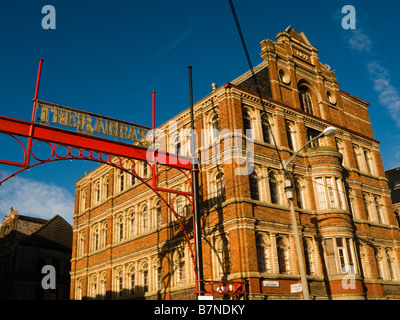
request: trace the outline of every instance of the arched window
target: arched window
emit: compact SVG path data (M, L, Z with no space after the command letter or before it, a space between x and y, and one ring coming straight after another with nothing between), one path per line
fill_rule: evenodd
M251 199L256 200L260 200L259 187L259 181L255 171L254 171L249 175L250 189Z
M134 174L135 172L134 168L135 164L136 163L132 160L130 165L129 168L129 175L131 178L131 186L135 185L136 181L136 178Z
M100 227L96 226L93 232L93 250L95 251L99 249L99 236L100 236L99 232L99 228Z
M303 188L299 180L297 179L295 179L295 184L294 182L296 196L297 204L298 207L300 208L304 208L304 195Z
M231 268L230 267L230 259L228 239L225 234L223 235L217 239L216 238L214 249L215 247L214 260L214 273L217 280L221 279L222 280L227 280L227 278L230 273Z
M144 179L149 177L149 167L147 163L143 162L142 166L143 170L143 177Z
M279 273L282 274L289 273L289 251L288 240L287 238L282 236L278 236L277 241L277 253L278 257Z
M136 224L135 217L135 212L133 209L130 213L129 218L129 233L130 237L133 237L135 235L136 231L136 227L135 222Z
M270 197L271 203L278 204L279 204L279 186L276 177L275 173L271 171L268 176L269 180Z
M120 170L119 175L119 190L121 193L124 189L125 183L124 179L125 181L124 176L124 171L122 170Z
M379 223L383 223L381 208L381 206L379 202L378 197L374 197L374 204L377 218Z
M100 183L98 180L95 184L94 191L94 203L97 204L100 202L100 194L101 196L100 187Z
M100 293L103 299L107 298L106 297L107 288L106 285L106 274L104 273L101 278L100 288L101 292Z
M77 280L76 291L76 300L82 300L83 281L83 279L79 279Z
M309 88L305 86L301 86L299 90L300 101L301 109L305 112L310 114L313 115L313 110L312 101Z
M371 216L370 206L365 194L363 195L363 199L366 215L367 220L369 220Z
M184 248L182 247L177 249L176 249L173 255L173 273L174 283L176 286L183 285L186 283L186 270L185 255Z
M216 200L217 204L222 204L225 200L225 190L224 173L222 172L218 172L215 178L216 194Z
M354 146L353 145L353 150L355 161L356 166L357 170L360 170L361 169L360 156L358 151L356 147Z
M123 273L122 269L118 271L116 278L116 292L118 297L122 297L123 293Z
M385 250L385 254L388 270L388 274L389 280L396 280L395 274L394 271L394 262L392 258L391 254L388 249Z
M109 182L108 175L104 180L103 186L105 187L103 187L104 193L104 199L107 199L108 198L109 190Z
M84 254L85 242L85 231L83 230L79 232L78 239L78 256L80 256Z
M103 222L101 231L102 245L104 248L107 244L107 220Z
M183 216L184 215L184 211L183 202L182 196L178 195L174 200L174 207L175 211L179 216Z
M182 152L181 147L180 136L178 132L176 132L172 139L172 153L174 153L178 155L181 155Z
M286 128L286 132L287 136L288 144L289 149L294 151L294 136L293 123L287 121L285 122Z
M86 210L87 196L87 191L85 188L82 192L81 190L81 207L80 205L81 212L84 212Z
M251 117L248 111L243 109L242 113L243 119L243 131L246 137L251 138L253 137L252 132L252 122Z
M270 264L269 257L269 253L270 247L269 243L265 240L263 236L259 234L256 238L256 247L257 253L258 269L260 273L261 273L270 271L270 267L269 262Z
M372 170L372 162L371 164L372 160L370 154L370 152L366 150L364 150L364 155L367 171L368 174L372 174L373 173Z
M130 295L134 295L135 293L136 279L135 268L133 265L129 270L128 278L129 282L129 293Z
M315 249L311 238L305 238L304 241L304 255L306 267L306 271L308 275L312 275L315 274L314 254Z
M141 223L141 232L147 232L148 228L148 214L147 205L145 205L142 210Z
M265 113L264 112L261 116L262 133L263 137L263 141L270 144L272 143L271 134L270 129L271 131L270 125L267 114Z
M117 226L117 232L118 240L121 241L123 240L124 236L124 227L123 218L121 215L118 219Z
M177 261L178 270L177 273L177 282L182 285L186 283L186 267L185 254L183 249L181 252L181 254L179 257L179 261Z
M155 270L155 276L154 278L156 282L156 290L161 290L162 288L162 266L161 259L157 259L154 266Z
M220 128L220 124L219 115L220 114L216 113L212 116L211 121L211 142L214 143L218 143L217 139L219 136Z
M90 293L92 298L95 299L96 299L98 292L98 287L97 276L92 276L90 287L91 292Z
M161 201L159 200L157 200L155 204L155 215L156 227L160 227L161 225L162 220L160 219L162 218L161 213Z
M148 264L147 262L143 264L142 269L142 282L144 294L145 293L149 291L149 283L148 268Z

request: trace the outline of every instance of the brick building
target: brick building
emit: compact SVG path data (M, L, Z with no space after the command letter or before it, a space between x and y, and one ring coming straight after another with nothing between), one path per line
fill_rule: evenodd
M391 202L389 189L379 150L379 142L374 139L368 113L369 103L340 89L334 72L319 61L317 48L311 45L304 34L289 27L277 35L277 41L265 40L261 42L261 63L236 79L217 88L194 105L195 121L200 162L200 186L204 275L205 280L244 280L248 282L248 299L301 299L301 293L291 293L290 285L299 283L300 279L289 208L283 185L284 178L280 163L329 126L335 126L338 131L337 136L320 138L294 158L288 169L295 187L295 204L311 299L383 299L400 297L399 230ZM189 249L173 214L150 190L133 176L114 167L102 165L76 182L76 197L71 275L71 299L195 299L194 272ZM158 147L174 153L187 154L188 146L187 130L190 126L190 114L188 108L160 127L161 131L169 133ZM159 181L162 185L188 192L190 186L184 176L171 169L160 173ZM183 218L191 211L186 198L167 195L180 215L190 234L192 220ZM147 164L136 162L135 169L142 178L150 174ZM217 129L206 136L201 129ZM246 138L244 129L252 129ZM242 174L247 167L252 174Z
M48 220L22 215L12 208L0 225L0 300L69 300L70 278L69 273L70 267L72 236L72 227L60 216L56 215ZM54 266L56 289L43 289L42 280L46 274L42 274L42 268L47 265Z

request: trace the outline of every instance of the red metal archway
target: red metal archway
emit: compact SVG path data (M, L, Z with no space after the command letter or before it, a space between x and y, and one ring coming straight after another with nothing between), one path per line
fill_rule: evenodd
M0 181L0 185L20 172L45 163L63 160L88 160L113 166L134 176L152 190L165 204L175 216L187 241L195 271L197 268L196 255L196 241L192 246L188 233L180 216L175 209L173 203L174 198L179 195L186 197L190 203L192 210L185 218L193 218L193 236L195 240L195 220L193 211L194 205L193 201L194 195L192 173L195 169L191 166L193 158L156 150L137 143L135 144L117 141L93 135L83 130L75 132L59 127L49 126L48 119L48 110L61 110L67 112L75 112L76 120L83 114L79 121L85 121L85 117L96 117L121 124L121 128L125 129L129 126L136 127L144 131L149 131L154 128L154 91L153 95L153 124L152 128L105 117L51 103L38 100L38 92L43 59L40 60L31 120L31 122L7 117L0 115L0 133L10 136L19 144L22 150L23 158L21 162L4 159L0 159L0 164L18 167L16 171ZM206 281L198 277L197 272L195 272L195 285L197 294L210 293L214 295L229 295L235 298L246 294L246 283L242 281ZM189 192L159 187L157 182L163 166L176 169L183 174L191 187ZM151 167L151 174L149 178L141 177L135 169L136 162L145 162ZM39 142L50 147L50 156L43 158L34 153L34 148ZM163 192L176 194L170 202L161 194ZM42 106L42 112L39 118L37 112ZM22 139L28 140L25 145ZM40 120L39 124L34 120ZM117 130L121 129L117 125Z

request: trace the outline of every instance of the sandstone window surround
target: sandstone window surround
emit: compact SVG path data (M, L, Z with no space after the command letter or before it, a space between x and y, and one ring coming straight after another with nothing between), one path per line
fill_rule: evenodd
M368 221L377 223L382 224L389 224L387 215L386 208L382 202L382 198L381 196L366 192L363 192L363 199L365 211L366 213L366 217Z
M85 188L81 190L80 195L80 213L82 213L86 211L87 201L87 189Z
M378 270L378 278L385 280L400 281L400 277L399 262L397 256L392 248L388 248L379 246L375 248L375 254Z
M362 173L374 176L377 175L376 167L376 163L374 157L373 152L368 148L353 144L353 154L355 159L356 169Z
M230 259L229 236L226 234L222 234L217 236L214 240L212 251L213 276L214 279L219 280L228 280L228 276L231 271Z
M256 236L256 243L258 267L258 271L261 273L278 275L276 274L291 275L295 274L295 255L293 249L293 239L288 235L279 233L260 231ZM309 264L313 266L316 265L315 256L312 254L308 256L314 260Z

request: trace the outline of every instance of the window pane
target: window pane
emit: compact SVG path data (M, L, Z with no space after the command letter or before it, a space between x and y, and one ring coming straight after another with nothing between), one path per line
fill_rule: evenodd
M253 172L250 176L249 174L250 188L251 198L254 200L259 200L259 194L258 181L257 177Z
M269 143L271 143L270 131L270 127L268 119L266 114L261 115L262 127L263 138L264 142Z
M327 204L326 200L324 187L322 178L318 178L315 180L316 182L317 200L319 205L319 209L323 210L326 209L327 209Z
M336 199L335 197L333 188L334 188L332 181L333 178L331 176L330 178L326 178L327 189L328 193L329 203L330 208L337 208L337 204Z
M308 113L312 115L313 113L311 96L309 95L309 91L307 87L303 86L301 86L299 92L300 90L300 102L301 108L303 111Z
M274 173L271 172L269 175L269 183L270 191L271 203L278 204L279 202L279 187Z
M337 272L335 256L334 250L333 239L326 239L325 242L325 247L327 259L328 274L336 274Z

